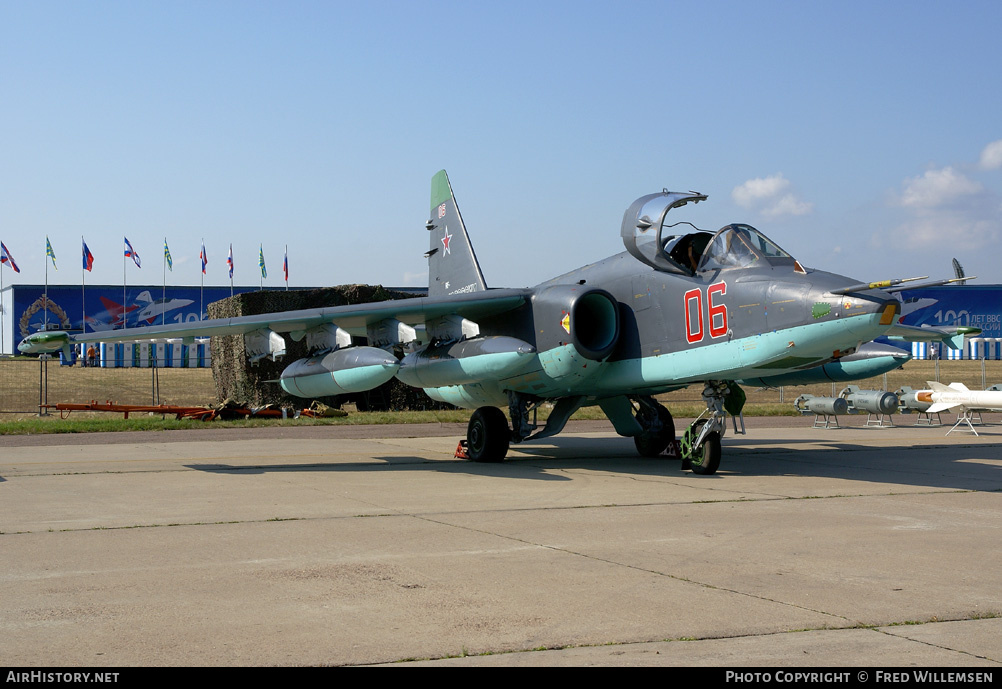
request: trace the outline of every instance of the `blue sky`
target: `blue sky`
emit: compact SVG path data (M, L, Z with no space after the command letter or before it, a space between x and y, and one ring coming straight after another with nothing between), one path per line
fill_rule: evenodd
M204 284L228 285L225 258L232 242L238 283L258 285L257 253L263 244L269 275L264 286L282 287L282 254L288 244L292 287L364 282L398 285L425 283L430 178L446 168L490 286L527 286L619 251L621 214L636 197L665 188L708 193L709 202L684 209L685 218L710 231L732 221L753 224L805 264L866 280L925 275L951 277L953 256L983 284L1002 283L1002 63L1000 2L593 2L65 2L0 0L0 236L23 270L18 276L4 266L3 285L44 281L46 235L58 258L49 283L80 284L82 235L96 258L86 283L122 283L124 236L143 258L143 269L128 265L128 284L161 284L164 237L174 258L169 284L199 285L199 247L205 241L210 260Z

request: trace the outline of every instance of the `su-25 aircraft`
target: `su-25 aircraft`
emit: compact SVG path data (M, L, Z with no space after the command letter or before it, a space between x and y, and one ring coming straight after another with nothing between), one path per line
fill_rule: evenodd
M922 278L865 283L806 267L753 227L735 223L712 233L668 220L672 209L708 198L701 193L663 191L638 198L626 211L620 230L626 251L527 289L488 289L468 236L445 170L432 178L431 197L428 297L269 314L57 338L51 332L25 338L21 351L56 351L62 344L85 341L129 341L242 333L253 357L283 355L285 334L298 341L305 337L313 355L294 362L282 372L280 384L289 393L307 398L365 391L396 378L440 401L475 410L468 425L467 454L473 461L502 461L511 444L552 436L562 430L572 413L583 406L599 405L620 435L633 437L641 455L658 456L676 436L672 415L653 396L690 385L701 385L708 410L686 429L680 444L684 460L694 473L713 474L719 465L726 408L736 414L743 399L737 380L768 385L784 376L803 375L854 354L862 344L890 333L918 339L941 339L958 333L896 325L899 306L894 285ZM854 373L870 375L902 363L897 358L879 355ZM537 425L535 411L546 401L554 404L544 426ZM509 409L510 424L499 407ZM365 335L365 346L353 339Z

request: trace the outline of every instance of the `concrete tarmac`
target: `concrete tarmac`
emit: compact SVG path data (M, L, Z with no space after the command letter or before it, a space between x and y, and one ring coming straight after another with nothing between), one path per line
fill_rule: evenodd
M0 664L8 666L255 666L259 665L680 666L998 667L1002 658L1002 425L987 416L977 435L911 426L915 417L895 416L895 428L849 427L813 430L810 419L747 419L747 435L727 433L720 472L708 478L681 471L678 460L638 458L631 440L616 437L607 423L575 422L559 437L514 447L505 464L483 465L453 458L462 426L330 427L0 438Z

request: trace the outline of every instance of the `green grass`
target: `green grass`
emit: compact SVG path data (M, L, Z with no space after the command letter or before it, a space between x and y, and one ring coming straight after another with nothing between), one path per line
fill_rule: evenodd
M62 419L57 413L47 417L25 418L0 422L0 435L144 431L164 431L216 428L290 427L346 425L421 423L466 423L469 419L470 411L450 411L422 412L408 412L352 413L345 417L325 418L274 419L256 418L229 420L202 421L189 419L162 418L158 415L143 415L131 414L127 420L120 415L109 413L97 417L94 413L74 413Z
M366 425L375 424L468 423L471 410L440 410L436 411L363 412L350 411L345 417L324 418L274 419L255 418L235 420L202 421L186 419L180 420L147 414L131 414L127 420L119 414L91 412L74 412L62 419L57 412L47 417L23 418L0 422L0 435L13 435L136 431L168 431L192 429ZM790 405L763 404L748 404L744 416L800 415ZM670 404L673 415L678 419L695 418L705 407L698 404ZM606 418L598 407L588 407L577 411L571 419L584 420L602 420ZM537 422L544 423L549 410L544 408L539 411Z
M75 412L61 420L58 413L42 418L28 414L0 416L0 434L69 433L142 430L178 430L192 428L242 428L262 426L343 425L429 423L468 423L471 411L354 412L349 406L349 414L344 418L286 420L254 419L235 421L180 421L153 416L132 414L127 420L118 415ZM67 388L74 392L58 393L51 389L49 399L64 402L108 399L113 392L117 402L148 403L150 371L141 369L124 369L95 373L95 369L65 370L54 367L50 369L50 386L57 375L66 378ZM921 389L927 380L960 381L975 389L1002 381L1002 361L913 361L883 377L856 382L861 388L894 390L903 385ZM807 393L824 396L837 395L845 383L787 387L784 391L746 388L747 400L744 416L800 416L792 404L798 395ZM163 369L161 381L162 389L172 391L160 400L169 404L188 404L211 407L215 404L211 372L205 369L177 370ZM24 380L12 388L16 379L0 375L0 403L17 391L25 398L14 406L0 406L4 409L37 409L38 364L17 369ZM692 387L657 397L677 419L692 419L706 408L700 400L700 386ZM588 407L576 412L573 419L605 419L599 407ZM542 407L537 417L538 422L545 421L549 408ZM127 380L135 390L127 395ZM101 382L102 388L87 387L92 383ZM0 374L11 367L0 367Z

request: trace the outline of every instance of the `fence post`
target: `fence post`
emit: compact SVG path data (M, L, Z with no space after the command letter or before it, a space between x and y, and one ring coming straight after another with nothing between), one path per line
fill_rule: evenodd
M49 415L46 408L47 402L47 371L48 355L43 353L39 355L39 401L38 416L40 417Z
M158 362L157 351L154 345L151 349L152 353L151 364L151 369L152 405L155 406L159 404L159 389Z

